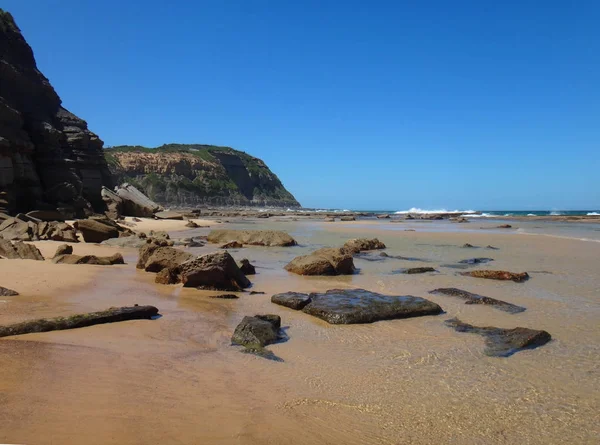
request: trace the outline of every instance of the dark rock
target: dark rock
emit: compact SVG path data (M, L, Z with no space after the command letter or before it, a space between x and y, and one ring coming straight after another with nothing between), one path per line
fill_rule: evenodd
M0 286L0 297L17 296L19 295L19 293L11 289L10 289Z
M493 250L499 250L499 248L489 245L485 247L488 249Z
M419 258L411 257L407 257L396 255L390 255L385 252L382 252L378 255L383 259L388 258L406 261L426 262L430 262L430 260Z
M100 324L132 320L147 319L152 319L158 315L158 308L151 306L140 306L136 305L132 307L110 308L104 311L73 315L62 317L35 320L4 326L0 326L0 337L19 335L33 333L80 328Z
M468 258L470 259L460 260L459 263L462 264L473 265L480 264L484 264L495 260L488 258Z
M119 253L115 253L115 254L111 256L107 256L85 255L83 256L70 254L66 254L55 256L52 260L53 263L58 264L77 264L100 265L106 265L125 264L123 256Z
M50 221L54 221L63 222L67 219L65 215L55 210L34 210L27 213L27 216L34 218L37 220L49 222Z
M266 292L258 291L250 291L249 295L264 295L265 293Z
M248 259L242 259L241 262L240 270L246 275L252 275L256 274L256 271L254 266L250 263Z
M44 259L38 248L32 244L27 244L21 241L18 241L12 244L9 240L0 239L0 256L9 259L26 259L43 261Z
M273 295L270 302L280 305L296 310L302 309L311 302L311 297L307 294L300 293L296 292L286 292Z
M398 319L428 315L436 315L442 312L441 307L430 301L419 297L409 296L396 296L384 295L360 289L335 289L322 293L314 293L310 294L311 301L302 310L306 313L322 319L332 324L345 324L370 323L382 320Z
M355 270L352 255L342 248L322 248L308 255L299 256L295 258L288 264L284 267L287 271L301 275L344 275L353 274Z
M245 247L240 243L236 241L231 241L229 242L224 244L219 247L222 249L232 249L241 248Z
M135 187L127 183L124 183L116 188L117 195L121 198L123 215L139 217L151 217L162 209L159 205L154 202L141 192Z
M60 255L71 255L73 252L73 247L67 244L63 244L58 247L54 255L54 257L56 257Z
M168 269L170 268L165 268L156 274L155 279L155 283L168 285L180 283L180 279L178 269L176 268Z
M466 243L461 247L466 248L476 248L476 246L474 246L468 243Z
M111 224L107 220L88 219L84 220L79 220L75 222L74 227L80 231L85 242L94 243L101 243L101 242L111 238L115 238L119 237L119 230L116 223Z
M459 332L465 332L478 334L484 336L486 346L484 353L489 356L506 357L525 349L532 349L543 345L551 340L551 336L547 331L541 330L535 330L527 328L519 327L512 329L507 329L492 327L478 327L462 322L456 318L444 321L446 325L453 328Z
M409 274L418 274L430 272L437 272L435 268L429 267L416 267L414 268L410 268L402 269L398 271L394 271L393 273Z
M233 241L236 241L243 245L274 246L294 246L298 244L291 236L284 232L280 231L258 231L236 230L212 230L208 236L208 242L217 244L226 243Z
M475 294L455 288L439 288L429 292L430 294L457 297L466 300L464 304L480 304L493 306L500 310L513 314L522 312L526 310L526 308L492 298Z
M185 226L189 228L197 228L199 227L198 224L191 220L189 220L186 224Z
M250 282L236 264L235 261L227 251L221 251L213 253L207 254L186 262L179 266L181 281L185 287L194 287L206 289L211 289L233 291L238 291L251 286Z
M386 248L385 244L380 241L376 238L372 239L361 238L359 239L352 239L348 241L343 245L343 249L347 250L349 253L354 254L365 251L384 249Z
M236 295L234 294L220 294L218 295L214 295L210 296L210 298L223 299L236 299L240 298Z
M495 228L504 229L508 229L512 228L512 226L508 224L503 224L505 225L500 225Z
M476 271L462 272L461 275L474 277L479 278L491 279L498 280L511 280L518 283L521 283L529 279L529 275L525 272L521 273L515 273L506 271L486 270L474 270Z
M267 315L245 316L241 322L237 326L231 339L233 344L250 347L255 346L263 347L269 344L277 343L282 337L280 333L281 323L281 318L276 315L269 314Z

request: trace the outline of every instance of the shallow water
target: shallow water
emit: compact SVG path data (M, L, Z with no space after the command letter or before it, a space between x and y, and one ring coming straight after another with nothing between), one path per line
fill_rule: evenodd
M340 444L563 444L590 444L599 442L600 243L520 234L446 223L453 231L424 230L424 226L436 228L436 223L414 223L415 233L388 227L404 224L364 223L277 222L268 220L234 224L232 228L287 230L302 245L291 248L252 247L230 251L236 259L249 258L258 269L251 288L266 295L240 294L239 300L218 300L207 297L216 293L153 284L153 275L135 270L135 252L126 253L127 266L103 268L87 287L55 298L55 310L73 312L100 309L113 305L154 304L164 316L156 321L139 321L0 339L3 376L0 382L0 441L16 443L83 443ZM422 296L441 305L446 314L363 325L330 325L320 319L270 303L271 294L290 290L304 292L353 287L390 294ZM361 272L348 277L299 277L282 269L293 257L323 246L339 245L351 237L377 236L388 245L387 254L427 259L428 263L393 259L381 261L354 260ZM442 321L454 317L478 326L523 327L548 330L554 339L547 345L506 358L486 357L481 336L452 331ZM268 347L285 362L279 363L241 353L229 344L232 331L243 316L270 312L281 316L289 341ZM464 277L439 265L479 256L494 258L494 262L474 267L531 272L527 283L500 282ZM527 311L511 315L483 305L465 305L461 299L428 294L438 287L455 287L526 307ZM393 275L392 270L420 266L433 266L440 272L416 275ZM26 311L32 300L22 296L8 302L28 317L37 315ZM198 254L214 250L209 246L190 250ZM202 229L185 232L185 236L208 233ZM459 247L468 242L483 248L469 249ZM500 250L483 249L490 243Z

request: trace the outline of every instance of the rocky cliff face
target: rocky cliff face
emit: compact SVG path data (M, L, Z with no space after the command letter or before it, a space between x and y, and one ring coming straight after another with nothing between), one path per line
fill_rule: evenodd
M10 14L0 9L0 212L12 212L58 208L68 213L83 214L93 206L99 211L104 206L99 193L102 185L112 186L112 179L102 151L103 142L93 133L89 131L85 122L62 107L60 99L47 79L37 68L33 53Z
M291 193L286 190L281 182L262 160L231 148L202 145L170 144L155 148L124 146L105 149L105 156L113 173L119 181L132 183L155 201L166 206L231 205L242 205L292 207L300 206Z

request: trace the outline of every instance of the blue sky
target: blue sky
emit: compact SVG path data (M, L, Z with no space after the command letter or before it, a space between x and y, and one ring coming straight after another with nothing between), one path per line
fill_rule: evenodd
M134 144L153 146L171 142L228 145L261 158L272 168L305 207L321 207L400 210L409 208L560 209L600 208L600 1L378 1L246 0L182 1L2 0L2 7L12 13L34 51L39 66L62 98L64 106L88 121L90 127L109 145Z

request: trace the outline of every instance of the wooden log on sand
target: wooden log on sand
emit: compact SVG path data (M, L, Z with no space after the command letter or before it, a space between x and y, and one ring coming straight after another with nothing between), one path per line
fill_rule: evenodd
M150 319L158 315L158 309L153 306L136 306L130 307L112 307L104 311L73 315L69 316L35 320L4 326L0 326L0 337L59 330L74 329L100 324L139 319Z

